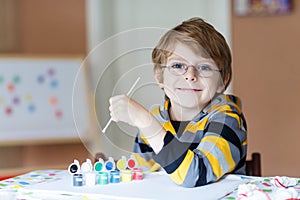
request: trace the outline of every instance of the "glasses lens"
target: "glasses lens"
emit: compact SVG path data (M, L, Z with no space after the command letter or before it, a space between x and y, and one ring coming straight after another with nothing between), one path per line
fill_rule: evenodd
M199 65L194 68L197 70L197 71L200 77L208 77L212 76L213 72L213 70L211 66L207 65Z
M171 65L170 65L169 69L171 73L175 74L176 75L181 75L185 73L186 71L186 67L181 63L175 63Z

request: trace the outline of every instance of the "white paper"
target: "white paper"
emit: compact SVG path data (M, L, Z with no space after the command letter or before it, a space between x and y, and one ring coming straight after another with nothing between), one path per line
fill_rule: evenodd
M72 185L72 176L66 173L61 180L29 186L19 191L22 193L31 192L32 195L37 194L41 196L44 195L49 197L49 195L56 196L55 198L64 199L66 198L66 194L82 196L87 196L91 199L165 199L200 199L211 200L220 199L237 188L239 184L244 183L241 179L234 176L235 175L230 175L218 182L201 187L189 188L185 188L177 185L164 173L161 172L155 173L146 174L143 180L134 180L130 182L112 183L105 185L86 186L76 187Z

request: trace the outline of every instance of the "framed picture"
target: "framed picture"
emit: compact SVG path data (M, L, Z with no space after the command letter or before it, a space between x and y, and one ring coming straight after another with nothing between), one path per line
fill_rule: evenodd
M246 16L250 15L255 16L274 15L278 15L287 14L291 12L292 8L292 0L234 0L234 11L236 15L241 16Z

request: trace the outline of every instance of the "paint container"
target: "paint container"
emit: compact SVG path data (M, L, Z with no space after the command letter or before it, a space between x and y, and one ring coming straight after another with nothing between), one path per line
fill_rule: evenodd
M127 169L123 169L125 170L121 170L121 178L122 182L130 182L132 179L132 171Z
M110 172L110 183L119 183L121 178L120 177L120 171L116 170L114 170Z
M129 169L133 169L133 168L137 167L137 162L134 156L132 154L129 159L127 161L127 166Z
M119 170L122 170L127 168L127 160L125 156L122 156L120 160L117 161L117 166L115 167Z
M88 186L94 186L96 183L96 174L91 172L92 173L89 173L85 174L85 185Z
M142 180L143 178L143 172L141 168L134 168L132 174L133 172L132 178L133 176L133 180Z
M104 165L106 170L109 171L115 170L115 163L112 157L109 157L109 158L105 163Z
M97 184L101 185L105 185L108 184L108 172L99 172L97 175L97 179L96 177L97 181Z
M75 159L74 162L69 165L68 170L69 174L76 174L80 172L80 166L79 161Z
M102 158L98 158L100 159L94 164L94 171L99 172L103 170L104 168L104 162Z
M83 175L81 174L74 174L73 177L73 186L83 186Z
M93 167L92 166L91 160L90 159L86 159L86 162L82 163L81 168L81 173L85 174L86 173L90 173L91 172Z

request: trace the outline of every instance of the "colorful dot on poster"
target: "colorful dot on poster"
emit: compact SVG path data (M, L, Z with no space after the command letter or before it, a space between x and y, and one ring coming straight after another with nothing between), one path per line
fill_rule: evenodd
M21 81L21 79L19 75L15 75L13 78L13 81L15 84L19 84Z
M45 81L45 77L43 75L39 75L37 78L37 82L40 84L44 83Z
M58 82L57 80L52 80L50 83L51 88L57 88L59 83Z
M6 115L11 115L13 111L11 107L8 106L5 110Z
M15 89L15 88L14 84L10 83L7 84L7 89L9 92L13 92Z
M50 105L54 106L58 104L58 99L55 97L50 97L49 100Z
M32 99L31 95L28 93L24 95L24 101L26 102L30 102Z
M18 105L20 104L20 100L19 97L14 97L12 101L13 101L13 104Z
M61 110L56 110L55 113L55 117L59 119L63 117L62 116L63 114Z
M52 68L51 67L48 71L48 75L50 76L54 76L55 74L55 70Z
M28 106L28 110L31 114L32 113L36 111L36 106L33 104L29 104Z

